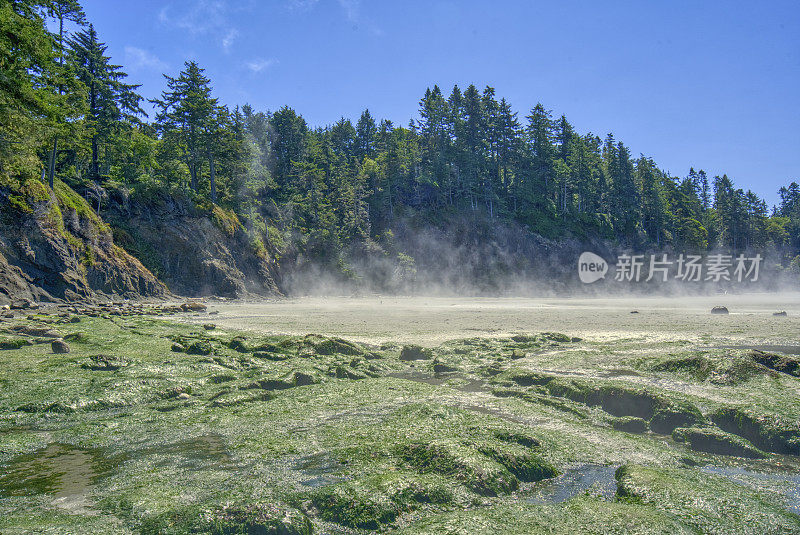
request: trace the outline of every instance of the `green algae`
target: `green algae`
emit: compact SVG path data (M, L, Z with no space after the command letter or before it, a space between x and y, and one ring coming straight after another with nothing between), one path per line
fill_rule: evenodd
M663 351L637 339L612 343L536 334L457 340L426 350L426 359L403 360L401 344L375 346L324 336L269 336L202 328L143 316L81 317L77 324L40 313L33 320L17 319L0 325L10 339L18 336L11 328L24 325L45 331L55 328L73 345L69 355L53 355L45 343L0 352L0 365L5 370L0 391L0 463L5 467L54 444L121 460L91 482L92 513L55 509L45 487L0 499L0 531L12 533L35 529L54 532L235 533L251 531L300 533L351 530L416 533L515 532L677 533L694 531L747 532L747 518L774 518L776 526L793 533L795 517L767 491L749 488L741 505L693 506L686 494L698 487L698 496L742 493L742 486L701 473L699 466L758 462L761 470L797 462L791 457L776 457L775 450L791 454L799 408L796 377L757 366L734 381L714 381L747 355L710 351L702 356L714 366L699 374L695 364L661 365L696 357L696 347L682 344ZM621 472L619 496L592 497L579 492L560 503L520 503L538 484L566 488L573 465L615 467L632 459L638 464ZM750 446L764 458L748 460L703 446L703 440ZM173 344L211 348L198 354L171 351ZM729 519L718 513L734 507Z

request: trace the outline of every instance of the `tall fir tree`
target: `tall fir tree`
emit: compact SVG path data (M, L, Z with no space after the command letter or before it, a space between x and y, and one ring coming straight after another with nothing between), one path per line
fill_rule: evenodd
M100 150L103 145L110 142L122 126L137 123L140 117L145 114L140 105L142 97L135 92L140 86L123 83L128 74L122 72L122 67L111 63L110 57L105 55L108 46L99 41L95 28L91 24L87 30L78 32L69 42L68 61L74 70L77 78L86 89L87 107L87 126L90 132L91 156L89 172L92 179L100 178Z

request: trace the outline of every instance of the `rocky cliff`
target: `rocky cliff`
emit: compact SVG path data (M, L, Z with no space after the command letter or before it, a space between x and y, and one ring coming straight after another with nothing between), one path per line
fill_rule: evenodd
M214 205L197 206L189 200L159 192L144 198L131 198L122 191L112 191L104 204L109 208L103 210L103 217L112 225L117 242L136 256L175 293L188 296L217 296L236 298L279 295L279 291L275 281L276 263L272 254L258 241L254 241L234 213Z
M4 177L0 183L0 303L6 304L24 301L85 300L90 299L160 297L167 295L167 288L135 258L114 243L111 230L92 209L83 198L63 183L57 181L54 192L37 180L27 180L21 183Z

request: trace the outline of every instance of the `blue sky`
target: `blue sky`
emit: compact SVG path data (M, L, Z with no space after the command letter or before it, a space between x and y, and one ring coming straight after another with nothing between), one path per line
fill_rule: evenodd
M175 76L186 59L195 59L206 71L220 100L230 105L249 103L258 110L291 105L313 126L329 124L343 116L355 119L366 106L377 117L404 124L417 115L417 104L426 87L438 84L447 95L454 84L492 85L523 116L539 101L556 115L565 114L579 132L613 133L637 154L651 155L662 168L683 177L691 166L706 169L710 175L726 173L741 187L754 190L772 204L778 201L777 188L800 178L800 5L797 1L755 2L720 1L604 2L572 2L440 0L192 0L154 1L84 0L85 11L116 62L123 64L145 97L155 97L163 88L162 71Z

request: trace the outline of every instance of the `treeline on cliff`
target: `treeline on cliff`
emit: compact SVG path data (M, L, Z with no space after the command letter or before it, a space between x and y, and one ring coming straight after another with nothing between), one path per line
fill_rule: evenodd
M770 208L756 193L739 189L727 175L708 177L704 171L692 169L679 178L661 170L651 157L632 155L626 145L611 135L579 134L564 116L554 117L541 103L520 116L493 88L455 87L446 94L437 86L427 89L419 103L419 116L404 126L376 118L366 109L355 122L345 118L325 127L310 126L296 110L257 111L248 105L229 107L215 99L212 82L196 62L187 60L181 72L166 74L162 94L151 101L156 112L148 118L138 88L107 53L107 47L75 0L29 1L5 1L0 8L0 178L6 199L15 209L26 210L25 192L33 180L52 189L59 181L78 191L101 215L112 198L177 198L206 211L223 228L240 227L246 231L253 250L267 255L300 258L347 273L347 252L355 246L391 250L392 231L399 220L434 226L471 217L482 224L515 225L548 238L601 239L624 247L749 250L774 247L784 268L800 270L800 188L795 181L780 190L780 205ZM127 231L117 240L136 250ZM414 261L395 251L401 266Z

